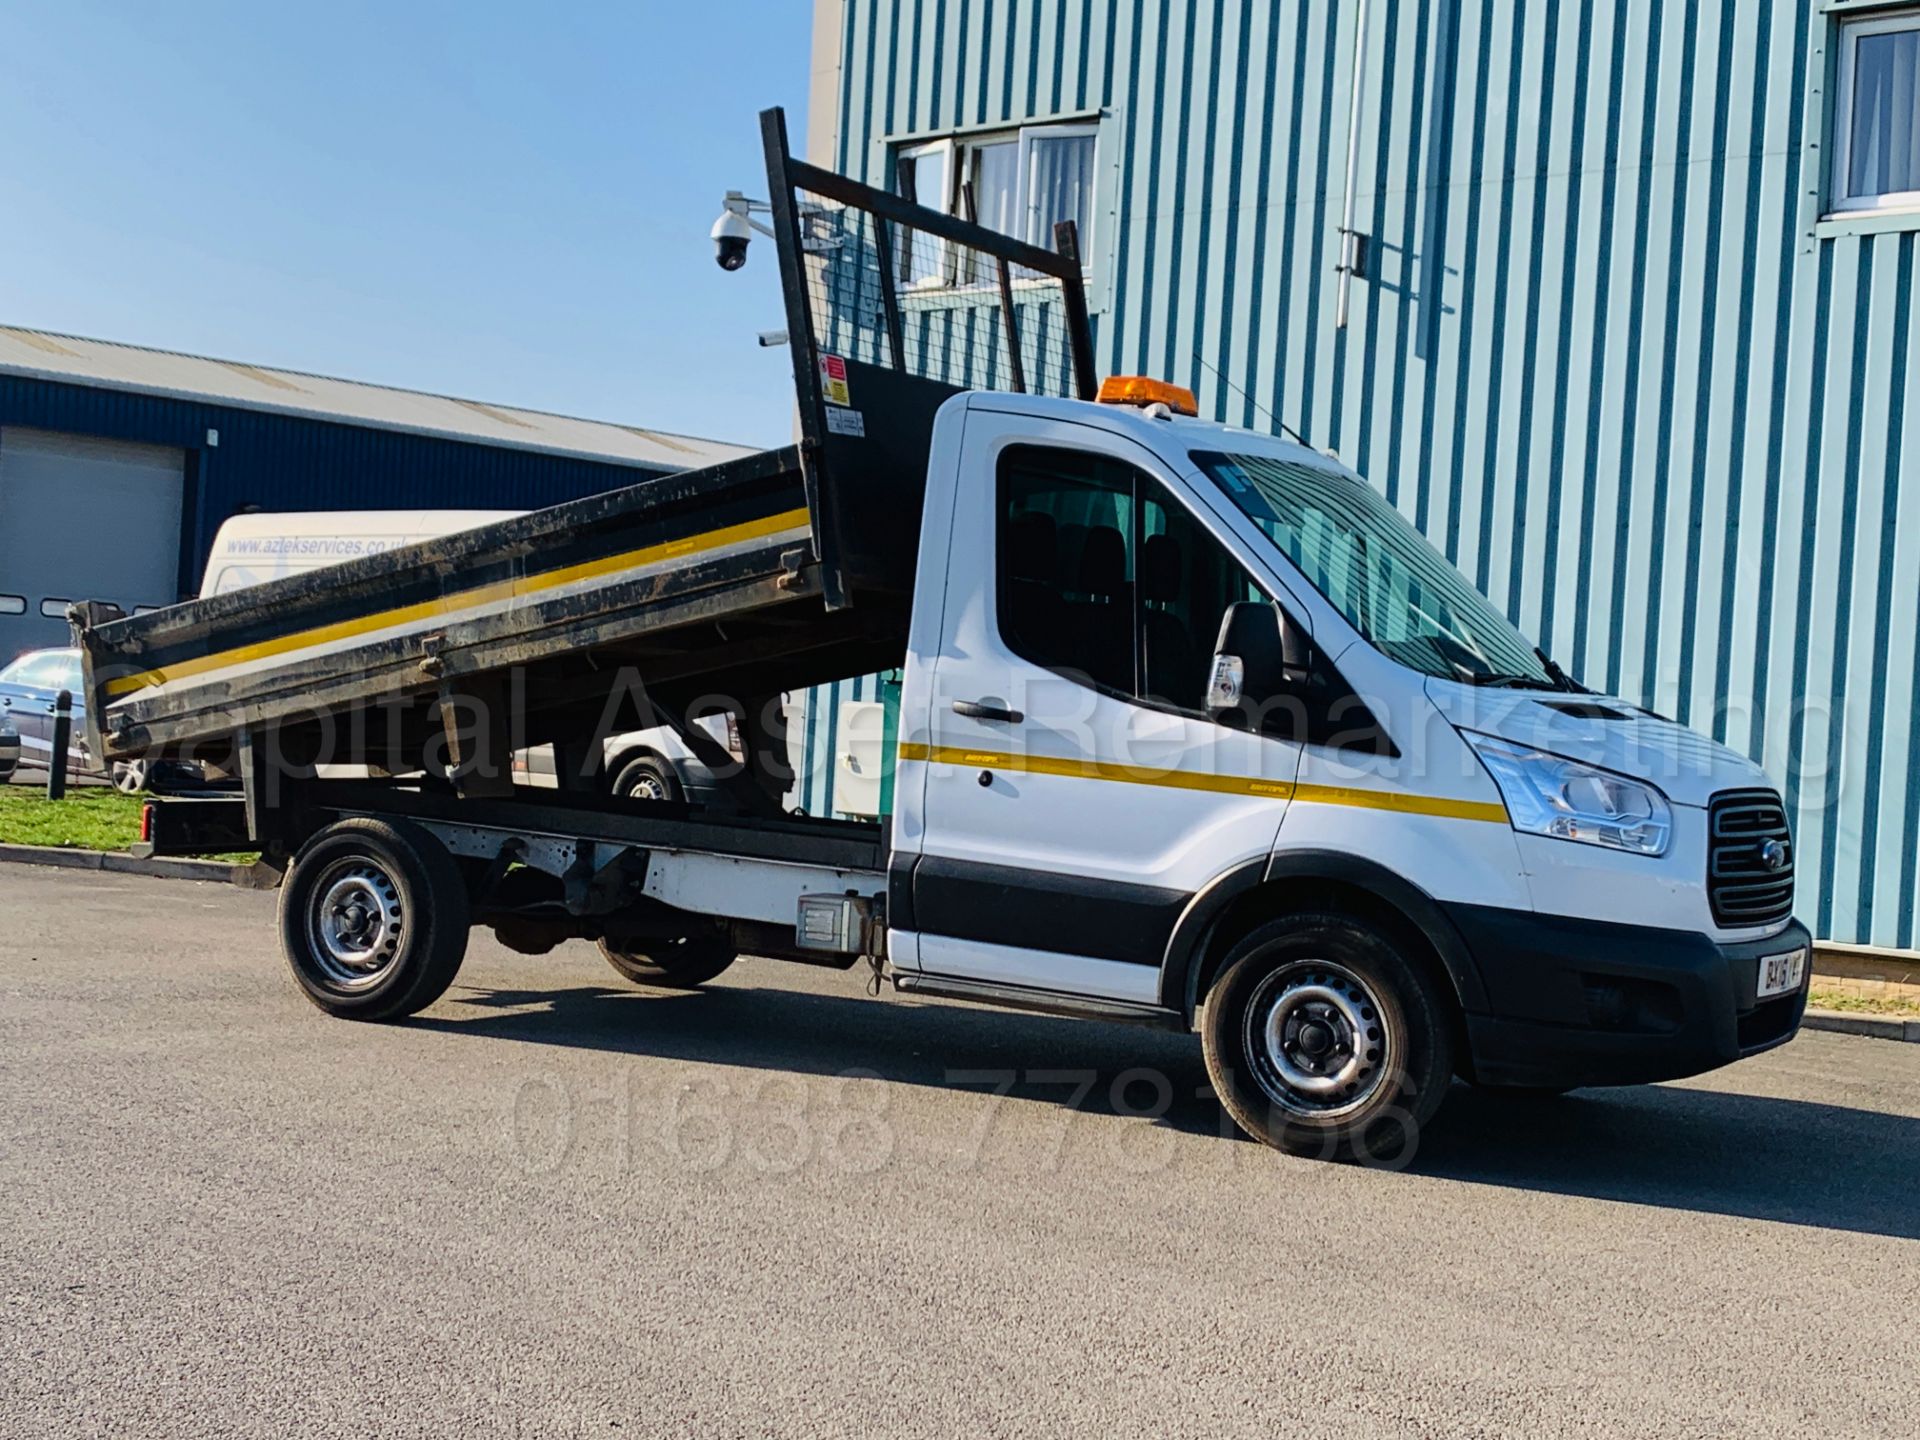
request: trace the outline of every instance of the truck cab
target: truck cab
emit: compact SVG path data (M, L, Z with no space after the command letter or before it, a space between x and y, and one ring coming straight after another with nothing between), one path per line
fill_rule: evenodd
M1809 935L1792 917L1792 852L1782 804L1763 772L1745 758L1627 702L1587 693L1523 637L1372 486L1333 459L1289 442L1191 418L1176 404L1100 405L992 393L955 397L937 420L902 708L889 920L890 959L909 988L1051 992L1188 1017L1212 1008L1223 1100L1258 1128L1274 1108L1319 1136L1386 1095L1416 1111L1457 1072L1487 1086L1547 1089L1656 1080L1693 1073L1790 1039L1804 1005Z

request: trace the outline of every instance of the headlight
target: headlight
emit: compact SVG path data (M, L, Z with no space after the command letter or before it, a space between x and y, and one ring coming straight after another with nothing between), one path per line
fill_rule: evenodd
M1672 811L1666 798L1653 787L1617 774L1492 736L1462 731L1463 738L1470 744L1495 779L1515 830L1653 856L1665 854L1672 831Z

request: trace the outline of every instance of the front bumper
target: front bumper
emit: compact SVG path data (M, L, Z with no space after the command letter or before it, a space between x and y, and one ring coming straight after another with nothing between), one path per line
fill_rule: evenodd
M1472 1077L1490 1085L1575 1086L1643 1083L1694 1075L1787 1042L1797 1032L1805 1010L1812 963L1797 993L1756 1001L1760 959L1811 945L1810 933L1797 921L1767 939L1723 945L1703 934L1475 906L1448 906L1447 910L1471 952L1484 984L1486 1011L1465 1016Z

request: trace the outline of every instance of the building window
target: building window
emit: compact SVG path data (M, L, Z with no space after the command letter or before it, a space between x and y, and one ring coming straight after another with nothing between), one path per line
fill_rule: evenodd
M1832 208L1839 212L1920 208L1920 11L1842 22L1838 29L1837 65L1832 154Z
M902 146L895 154L895 188L904 198L1048 249L1054 248L1054 223L1068 219L1076 223L1082 259L1092 254L1096 125L1088 123L1037 126ZM983 273L960 273L970 267L947 246L922 236L916 248L904 249L896 270L902 285L985 285L996 277ZM976 256L970 266L977 269L985 262Z
M950 198L954 190L949 180L954 150L951 142L944 141L902 149L896 157L896 191L911 202L951 214ZM935 237L902 233L899 246L900 254L896 262L896 282L903 287L918 287L946 283L951 251L945 242Z

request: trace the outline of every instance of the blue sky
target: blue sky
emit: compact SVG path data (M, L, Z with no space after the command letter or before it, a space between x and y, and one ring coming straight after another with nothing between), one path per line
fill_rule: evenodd
M772 249L759 245L745 270L728 276L715 266L707 233L726 188L765 192L756 112L784 103L797 148L803 146L811 7L802 0L551 5L458 3L284 5L12 0L4 28L7 80L0 97L0 321L760 444L785 440L790 402L786 350L759 350L755 334L783 325Z

